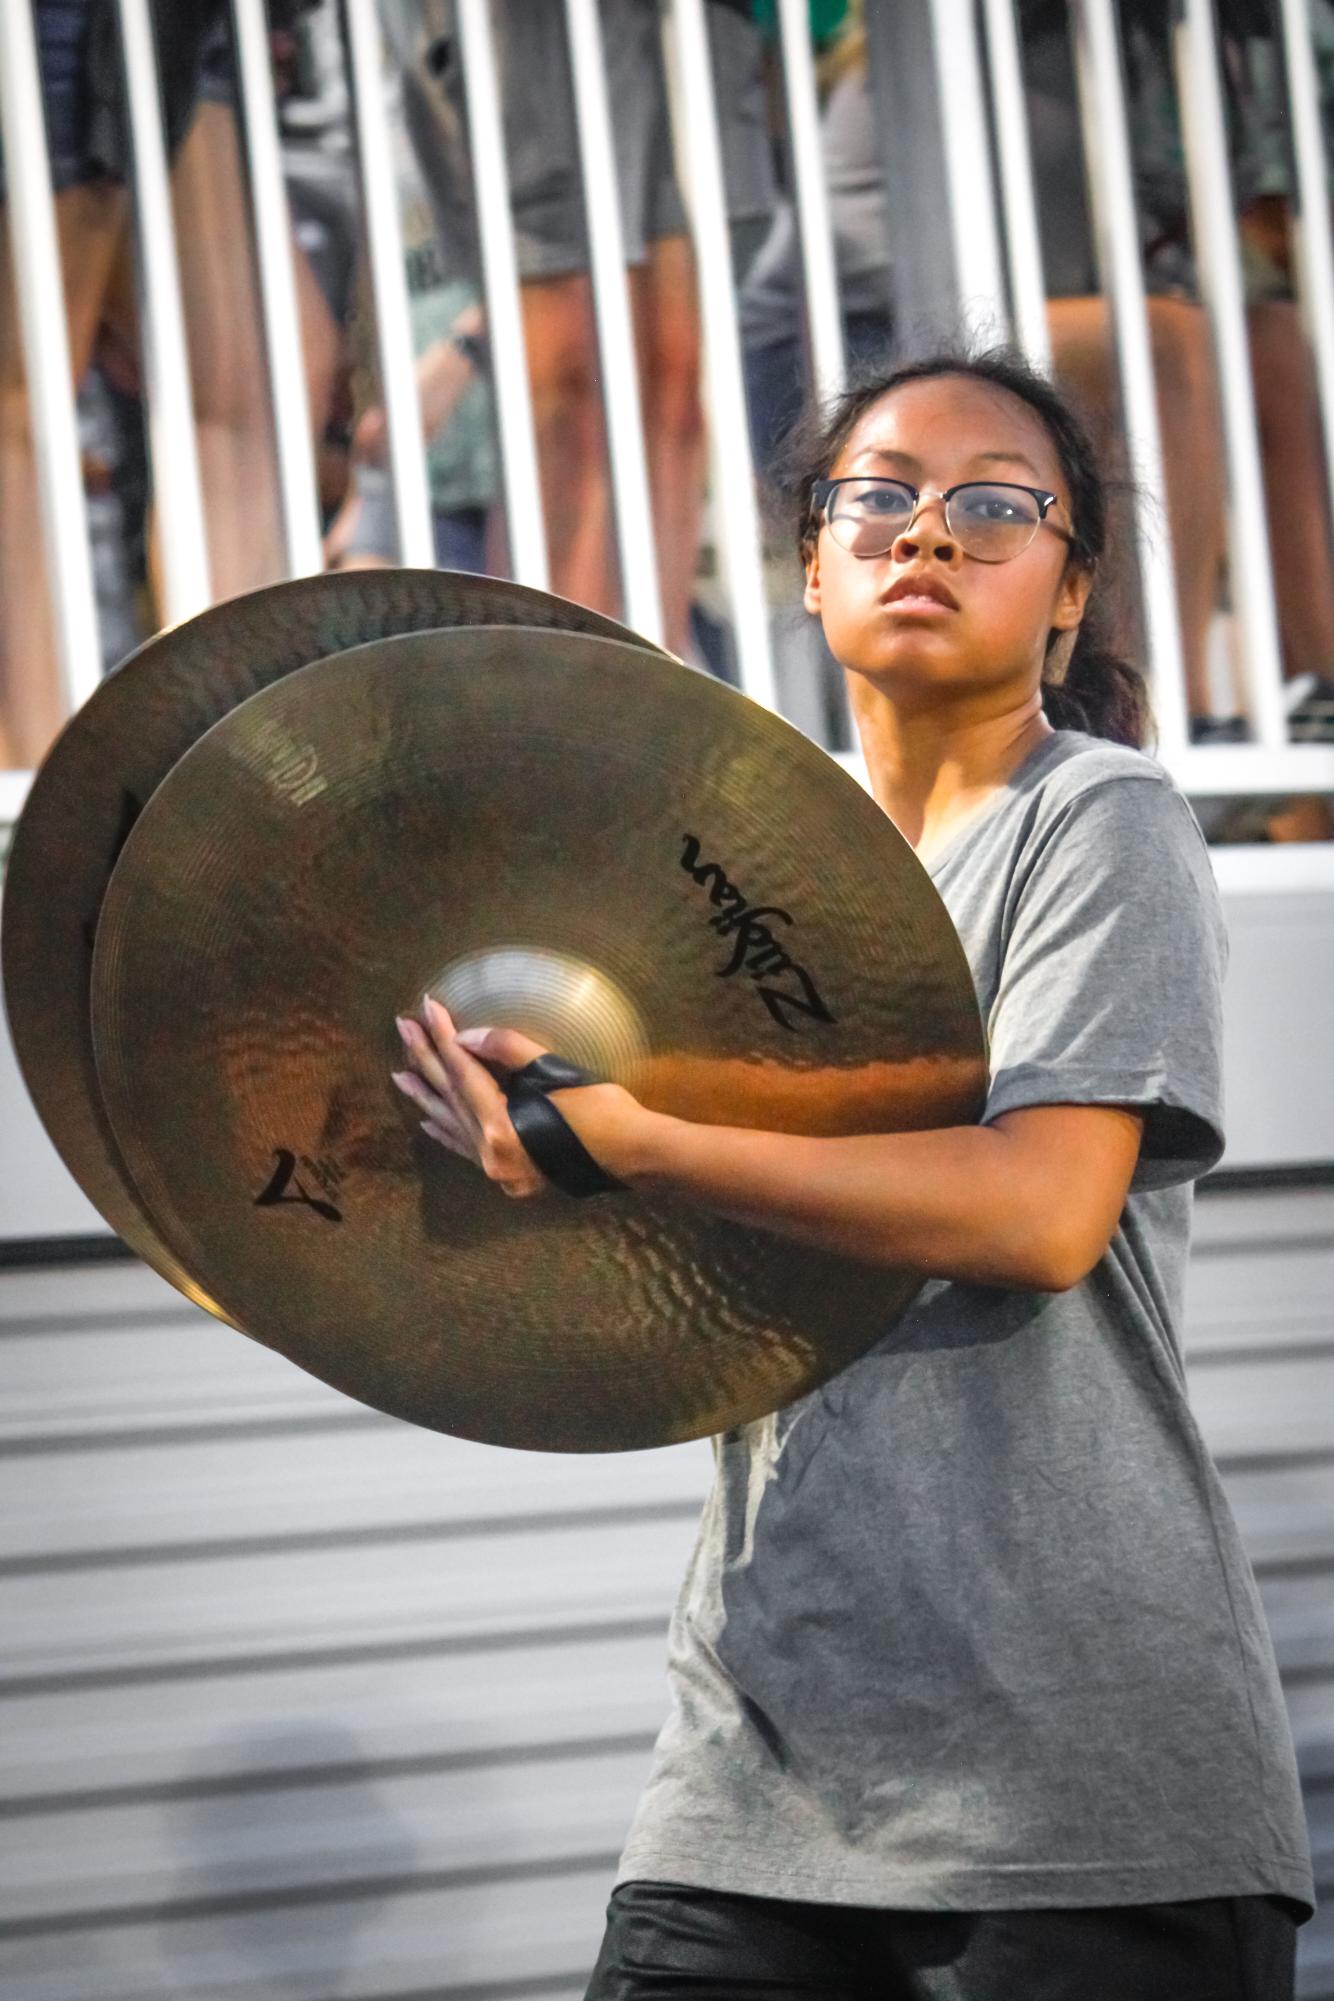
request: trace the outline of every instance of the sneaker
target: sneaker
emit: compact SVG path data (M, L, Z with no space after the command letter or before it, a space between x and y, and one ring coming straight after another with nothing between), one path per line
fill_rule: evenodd
M1240 715L1225 717L1207 715L1191 717L1189 724L1189 739L1192 745L1231 744L1250 742L1250 730L1246 718Z
M1288 720L1290 741L1294 743L1303 742L1334 742L1334 680L1317 679L1306 693L1290 712Z

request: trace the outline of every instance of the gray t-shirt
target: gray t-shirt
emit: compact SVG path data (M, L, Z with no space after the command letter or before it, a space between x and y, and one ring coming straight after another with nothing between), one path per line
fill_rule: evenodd
M989 1035L992 1077L985 1118L1049 1102L1134 1104L1147 1112L1144 1149L1109 1251L1081 1285L1056 1295L937 1280L871 1352L800 1403L716 1440L717 1477L671 1629L669 1715L621 1864L620 1880L655 1879L755 1895L882 1907L988 1909L1102 1905L1272 1892L1312 1906L1312 1874L1290 1735L1259 1599L1225 1499L1186 1401L1179 1333L1192 1181L1219 1157L1222 922L1207 851L1188 807L1160 766L1139 754L1064 731L1051 736L934 861L931 872L965 946Z

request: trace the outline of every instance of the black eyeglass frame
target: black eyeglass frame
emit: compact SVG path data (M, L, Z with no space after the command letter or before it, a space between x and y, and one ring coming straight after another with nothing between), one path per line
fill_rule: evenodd
M950 499L960 491L975 487L1020 491L1029 495L1039 506L1039 516L1025 549L1029 547L1053 505L1061 505L1060 497L1052 492L1016 482L977 480L957 483L943 492L937 493L914 487L909 482L884 475L860 474L815 480L812 484L811 495L812 518L822 515L829 526L827 510L829 498L839 486L847 484L871 484L898 487L912 496L912 507L908 519L909 527L916 517L924 491L939 499L946 511L946 524L962 548L966 546L950 525L948 511ZM1075 546L1077 538L1053 524L1048 524L1070 546ZM869 555L887 553L897 535L906 531L900 527L883 551L865 552ZM973 557L983 561L1007 561L1009 557L995 558ZM1015 550L1016 556L1024 550Z

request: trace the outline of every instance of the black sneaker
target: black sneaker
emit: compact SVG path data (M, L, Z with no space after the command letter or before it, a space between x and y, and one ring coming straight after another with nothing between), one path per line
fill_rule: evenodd
M1229 744L1245 743L1251 741L1249 725L1245 717L1240 715L1225 717L1207 715L1191 717L1189 724L1189 739L1192 745Z
M1314 685L1289 713L1288 721L1290 742L1334 742L1334 681L1323 679L1316 681Z

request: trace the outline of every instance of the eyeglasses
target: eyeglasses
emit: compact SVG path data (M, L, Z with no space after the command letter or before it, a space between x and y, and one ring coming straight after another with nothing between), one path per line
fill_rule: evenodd
M1029 546L1059 497L1051 492L1011 483L962 483L942 492L918 489L905 482L882 477L847 477L815 481L812 491L812 515L822 512L830 533L839 545L859 558L887 554L897 539L911 527L924 500L943 501L947 531L965 553L979 560L998 563L1012 559ZM1069 543L1074 539L1049 523Z

